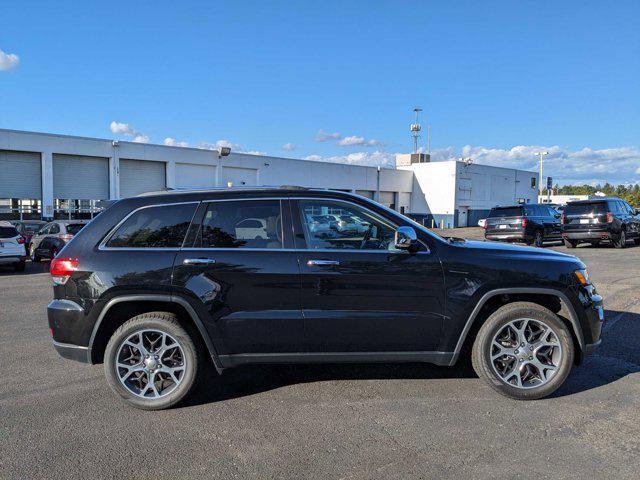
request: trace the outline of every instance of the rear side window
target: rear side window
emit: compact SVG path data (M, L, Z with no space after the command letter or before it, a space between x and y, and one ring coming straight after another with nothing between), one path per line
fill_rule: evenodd
M579 203L573 204L569 203L566 207L564 213L569 216L572 215L580 215L597 214L606 213L607 211L606 202L595 202L593 203Z
M194 247L199 248L244 248L277 249L283 248L282 237L282 222L280 200L247 200L245 201L235 201L209 202L201 226L195 238Z
M523 216L523 207L507 207L505 208L495 208L491 210L489 217L514 217Z
M0 226L0 238L12 238L18 236L18 233L15 227L10 227Z
M84 224L69 224L65 226L68 234L76 235L84 226Z
M186 233L196 208L197 204L177 204L179 205L155 206L141 209L132 214L115 232L106 244L107 247L128 248L177 248L181 247Z

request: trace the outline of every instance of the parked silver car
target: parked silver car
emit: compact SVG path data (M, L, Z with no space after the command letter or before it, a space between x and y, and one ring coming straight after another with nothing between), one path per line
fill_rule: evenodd
M57 220L48 223L32 236L29 251L28 253L32 260L37 262L44 258L53 258L64 246L69 241L82 229L87 222L86 220Z

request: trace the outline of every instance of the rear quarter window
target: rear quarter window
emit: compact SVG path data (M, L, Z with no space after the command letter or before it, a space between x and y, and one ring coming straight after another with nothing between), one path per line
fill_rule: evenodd
M105 244L106 247L115 248L177 248L181 247L197 205L198 204L185 204L154 206L143 208L135 212L121 224Z

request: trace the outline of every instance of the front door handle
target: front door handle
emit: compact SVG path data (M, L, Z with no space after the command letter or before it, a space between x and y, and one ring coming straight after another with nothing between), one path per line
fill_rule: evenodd
M329 266L333 265L333 266L341 264L339 263L341 262L334 260L308 260L307 263L308 266Z
M216 260L215 259L203 258L189 258L183 260L183 264L186 265L198 265L215 264Z

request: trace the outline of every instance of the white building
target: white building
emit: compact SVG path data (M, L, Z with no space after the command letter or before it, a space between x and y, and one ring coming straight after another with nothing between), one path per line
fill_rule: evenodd
M556 195L552 194L549 197L545 195L539 196L539 203L548 203L560 205L566 205L568 202L582 200L588 200L594 196L588 195L577 195L579 194L571 195Z
M0 218L90 216L95 204L101 200L116 199L154 190L269 185L295 185L343 190L361 194L402 212L411 214L429 226L434 219L449 226L470 224L493 206L518 200L536 202L535 173L480 165L468 165L455 161L410 164L393 169L235 153L220 158L218 151L91 138L0 129Z

